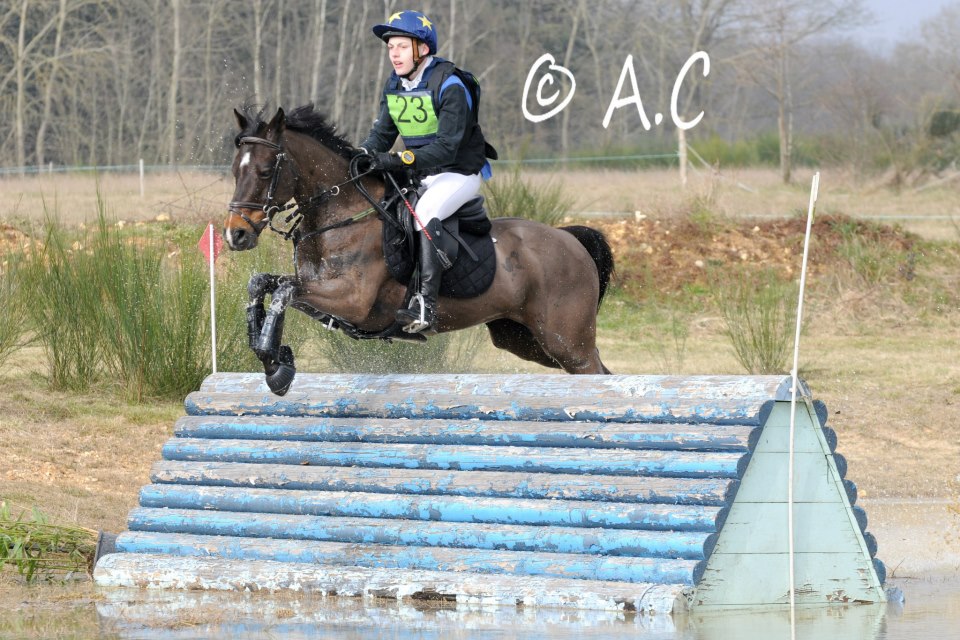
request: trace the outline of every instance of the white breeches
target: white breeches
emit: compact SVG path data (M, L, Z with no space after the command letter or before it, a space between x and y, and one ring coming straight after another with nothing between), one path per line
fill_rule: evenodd
M481 174L465 175L450 172L438 174L426 177L422 181L419 200L415 208L417 215L422 223L426 225L433 219L443 220L454 214L460 207L479 194L482 181ZM420 223L415 226L420 231Z

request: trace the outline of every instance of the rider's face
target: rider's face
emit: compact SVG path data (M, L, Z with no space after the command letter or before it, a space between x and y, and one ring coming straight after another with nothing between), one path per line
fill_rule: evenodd
M407 37L396 36L389 38L387 45L389 58L395 72L400 76L405 76L413 70L414 64L414 52L413 48L414 39ZM426 55L427 49L426 45L419 43L421 56Z

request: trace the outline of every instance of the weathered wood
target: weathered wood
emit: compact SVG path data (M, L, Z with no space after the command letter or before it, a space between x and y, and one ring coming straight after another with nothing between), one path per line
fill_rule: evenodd
M716 531L719 507L635 504L624 503L498 498L469 498L454 496L420 496L349 492L328 492L170 485L148 485L140 490L141 507L234 511L252 513L355 517L478 523L649 530L654 531Z
M733 556L714 554L702 576L698 577L697 598L693 604L699 608L736 608L768 606L785 606L789 604L788 580L781 579L788 574L788 554L783 552L775 554L740 554ZM812 552L795 554L794 567L796 583L795 596L797 605L827 605L831 604L885 602L885 597L869 561L864 563L849 553ZM730 580L733 575L751 576L749 580ZM756 602L757 593L765 594L763 602ZM735 563L737 572L731 570Z
M673 478L509 472L302 466L216 462L190 462L161 460L153 465L151 479L155 483L329 491L351 491L421 495L446 495L467 497L583 500L721 506L730 502L738 484L736 480L707 478Z
M440 420L411 422L405 419L312 418L261 416L204 416L184 416L176 422L175 436L188 438L390 443L413 444L558 447L717 451L746 452L751 431L760 432L759 427L735 425L579 422L488 421L484 420Z
M186 400L187 412L153 470L154 485L144 487L117 555L97 571L97 583L220 589L302 589L310 592L445 599L469 602L612 608L636 606L636 594L663 594L671 611L685 585L695 584L697 607L780 606L786 595L786 479L791 378L784 376L558 376L442 375L430 376L300 375L289 394L281 399L267 391L261 375L214 375ZM857 487L845 478L846 460L836 452L836 433L825 425L829 412L800 385L795 441L795 543L803 604L881 600L885 566L873 557L877 546L861 509L853 509ZM662 592L654 584L674 584Z
M446 446L393 444L377 445L366 443L324 443L252 440L173 438L163 446L163 457L168 460L195 461L219 461L299 465L350 466L434 469L602 474L607 475L654 475L678 477L711 477L736 478L741 454L720 452L676 452L621 450L592 450L587 456L583 451L566 448Z
M835 460L814 407L799 402L795 416L795 445L793 505L788 502L787 472L791 411L790 402L778 402L774 407L741 481L741 486L718 534L711 538L705 548L709 557L695 569L696 596L694 605L701 608L754 607L784 605L789 602L790 582L788 514L792 508L795 581L793 587L797 604L824 604L848 602L884 602L881 575L872 561L868 541L864 539L851 506L849 481L841 479Z
M673 399L698 399L705 404L713 399L746 398L761 402L768 400L786 400L790 399L791 377L782 375L752 376L718 375L683 376L669 375L570 376L551 374L326 374L299 373L291 391L309 394L345 394L416 396L433 393L469 396L500 396L506 398L549 397L560 399L612 397L669 401ZM261 373L218 373L207 377L200 387L200 393L229 393L245 395L270 393ZM800 398L809 397L809 390L801 380Z
M349 418L460 420L475 419L496 420L644 422L683 423L695 421L716 424L735 424L759 426L765 417L765 401L739 397L706 401L702 399L677 397L666 400L641 398L601 397L574 399L547 396L543 397L513 398L506 396L467 396L435 393L423 388L423 393L416 396L395 397L378 395L301 393L292 391L282 398L272 394L241 396L231 393L194 392L187 396L185 404L188 415L262 415Z
M308 563L342 567L351 566L522 575L577 579L666 584L691 584L696 561L574 554L386 545L365 545L309 541L227 537L147 532L125 532L117 538L117 550L123 552L237 559Z
M273 514L268 518L254 518L245 513L175 509L151 509L139 507L129 512L128 523L130 531L147 531L203 535L310 540L370 544L379 544L576 553L688 559L698 560L704 557L703 545L708 534L701 532L672 532L532 526L451 522L428 522L366 518L328 517Z
M736 500L731 507L723 528L730 532L741 531L745 534L740 536L730 535L721 537L713 553L756 554L772 554L787 549L787 502L755 503L746 503ZM847 507L838 500L830 502L799 502L794 504L795 551L799 553L821 552L826 553L839 553L858 548L859 527L835 527L835 522L847 522ZM824 532L830 529L830 536Z
M109 626L109 630L122 638L146 636L166 640L196 640L199 634L217 638L283 638L287 640L301 640L317 638L389 638L393 640L424 640L454 638L503 638L506 630L518 630L517 637L543 638L571 632L594 638L635 640L637 634L654 633L659 637L687 627L685 616L679 616L676 625L670 615L652 615L615 610L599 610L547 607L488 606L471 603L443 603L439 606L410 598L404 601L350 597L327 597L300 592L252 593L116 588L97 590L96 612ZM816 637L831 638L876 638L870 635L828 633ZM202 625L184 624L196 620L200 611L217 613ZM736 634L709 637L728 638Z
M183 557L129 553L106 555L95 568L95 581L102 586L177 589L242 591L261 590L266 592L289 591L320 595L335 594L348 597L386 598L400 600L441 600L466 604L634 611L648 615L668 615L685 610L687 590L681 585L660 585L520 576L348 567L317 567L296 563Z

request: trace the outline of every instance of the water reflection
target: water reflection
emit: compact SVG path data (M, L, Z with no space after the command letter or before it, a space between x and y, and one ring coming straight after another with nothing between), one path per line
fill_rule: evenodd
M290 639L323 637L420 639L427 638L477 639L486 638L642 638L655 640L790 639L790 621L788 611L761 613L728 612L693 614L677 618L637 616L628 612L601 612L522 609L425 603L416 606L388 601L364 601L348 598L285 597L250 594L159 592L104 590L105 599L96 605L102 633L128 638L165 638L176 639L210 637L252 638L271 637ZM948 585L911 586L919 599L904 611L889 605L862 605L798 610L796 637L800 640L902 640L917 638L955 638L960 616L960 593L955 582Z

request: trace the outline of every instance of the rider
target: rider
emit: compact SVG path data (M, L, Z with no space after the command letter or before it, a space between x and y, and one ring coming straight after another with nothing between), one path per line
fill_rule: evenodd
M411 299L410 308L398 310L396 317L407 333L432 333L436 331L437 298L443 269L434 243L429 238L438 238L442 220L452 215L463 205L478 195L483 178L489 177L486 144L478 122L474 95L455 72L453 64L437 56L437 34L433 24L422 12L407 10L392 14L386 23L372 27L374 35L385 42L393 71L384 88L378 117L366 139L360 145L361 151L372 155L374 167L386 170L411 169L422 179L418 202L415 207L418 231L424 225L426 229L419 242L420 281L418 294ZM399 134L403 139L405 151L389 153Z

